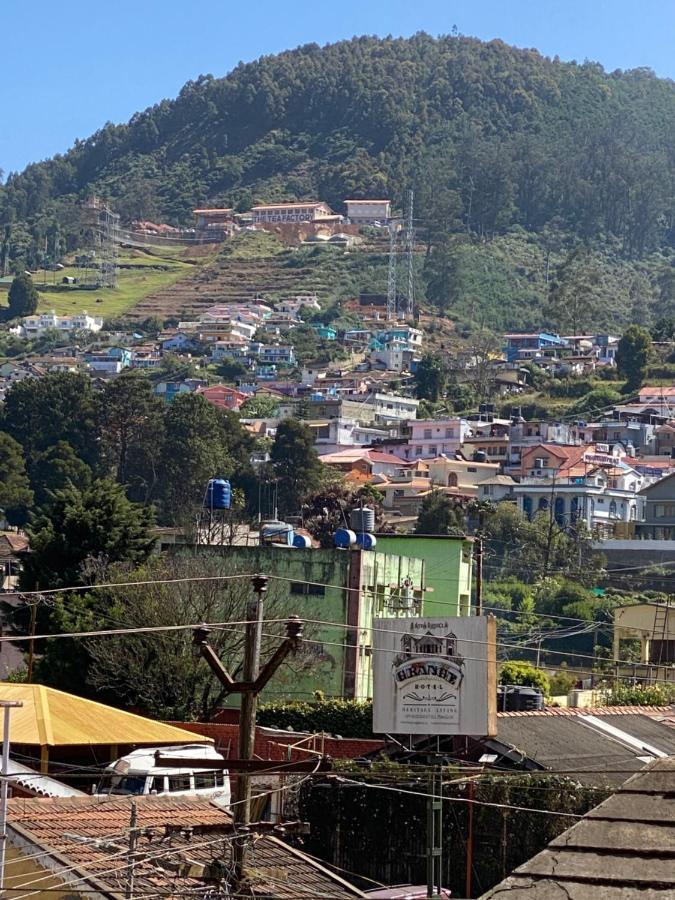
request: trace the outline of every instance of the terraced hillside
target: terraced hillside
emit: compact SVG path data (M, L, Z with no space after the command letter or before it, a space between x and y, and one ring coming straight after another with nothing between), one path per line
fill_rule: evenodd
M356 295L360 291L386 290L388 241L383 237L376 237L346 252L340 248L320 246L286 249L275 236L267 233L242 232L225 245L215 260L173 283L150 293L127 314L129 318L141 320L149 316L191 318L215 304L249 300L259 297L272 301L300 294L315 294L324 306L338 299Z

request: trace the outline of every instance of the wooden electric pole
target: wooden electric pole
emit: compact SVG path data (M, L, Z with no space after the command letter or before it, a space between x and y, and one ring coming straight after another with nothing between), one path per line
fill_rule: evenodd
M256 727L257 697L288 655L295 652L302 640L302 622L296 617L290 617L286 627L286 637L266 664L260 670L260 659L264 613L264 597L267 591L268 577L264 575L254 575L251 580L254 593L248 605L242 681L234 681L208 642L209 629L204 625L194 629L193 641L228 694L241 693L238 752L240 761L253 759ZM237 774L233 803L233 819L235 834L233 845L233 859L236 885L242 885L249 842L248 827L250 823L251 777L248 772L242 771Z

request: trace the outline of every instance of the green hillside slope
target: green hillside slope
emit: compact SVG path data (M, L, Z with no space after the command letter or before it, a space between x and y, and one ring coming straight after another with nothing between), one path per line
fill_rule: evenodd
M120 125L108 125L64 154L10 176L0 191L0 223L4 226L2 251L17 265L39 265L39 248L75 249L79 234L77 204L92 193L107 197L126 220L144 218L189 224L193 207L207 203L235 205L241 210L258 201L321 197L339 209L345 196L390 195L400 206L407 187L415 187L418 236L426 248L425 280L431 301L449 313L490 315L496 294L514 296L512 326L537 318L526 313L538 301L543 325L567 327L559 313L565 304L549 304L549 291L569 253L584 244L588 265L602 277L611 269L621 285L639 275L631 298L602 310L596 301L590 324L621 324L636 294L646 316L657 316L672 299L672 259L675 231L675 84L644 70L607 73L597 64L560 63L532 51L460 37L432 38L421 33L409 39L358 38L324 47L310 45L241 65L224 78L203 77L186 85L175 101L164 101ZM533 253L548 265L548 282L530 298L526 284L539 277L505 251L485 248L494 241L523 243L522 234L535 235ZM575 262L561 273L574 283ZM510 310L500 303L500 324Z

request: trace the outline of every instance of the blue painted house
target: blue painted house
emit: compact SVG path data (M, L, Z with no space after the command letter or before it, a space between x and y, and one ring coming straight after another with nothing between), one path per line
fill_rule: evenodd
M544 355L546 351L553 351L568 347L567 342L558 335L550 333L540 332L542 333L510 334L505 335L506 344L505 351L508 362L513 362L519 359L527 359L540 353Z

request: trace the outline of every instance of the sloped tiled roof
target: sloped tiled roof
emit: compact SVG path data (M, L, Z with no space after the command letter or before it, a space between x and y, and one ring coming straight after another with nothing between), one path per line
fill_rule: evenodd
M549 844L546 849L518 868L506 879L481 896L481 900L554 900L565 898L569 900L671 900L675 895L675 804L672 799L675 792L675 758L657 759L626 781L620 789Z
M8 820L11 842L20 842L23 849L45 851L53 869L62 866L75 866L72 877L83 879L88 890L94 888L104 897L121 898L125 896L127 864L126 855L131 808L131 797L113 801L94 796L74 799L12 799L9 803ZM154 891L171 898L185 897L191 890L208 887L203 877L205 868L221 860L226 872L231 862L231 816L208 798L151 795L136 798L138 827L142 829L137 846L138 857L134 867L134 885L140 896ZM314 900L321 897L341 898L363 897L361 892L301 852L290 847L272 835L255 835L247 869L256 896L277 898L281 900ZM175 864L190 863L189 871L182 875Z

